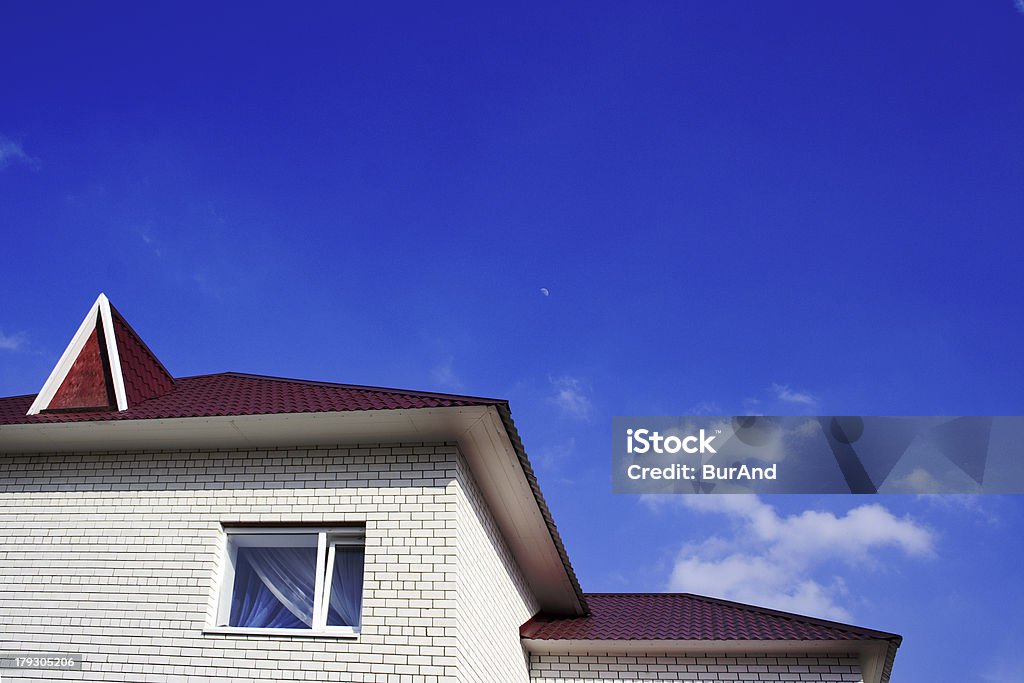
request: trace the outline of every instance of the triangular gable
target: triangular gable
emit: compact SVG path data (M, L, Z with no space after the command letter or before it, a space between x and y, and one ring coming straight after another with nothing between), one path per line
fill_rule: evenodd
M45 411L127 410L130 406L170 391L173 387L173 379L156 357L141 340L119 313L115 311L104 294L100 294L38 394L27 414L32 415Z
M85 344L47 407L48 410L61 410L114 409L117 405L102 326L97 324L88 337Z

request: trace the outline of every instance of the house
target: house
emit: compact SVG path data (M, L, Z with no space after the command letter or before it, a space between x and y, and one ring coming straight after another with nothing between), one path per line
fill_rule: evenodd
M38 394L0 399L0 657L5 657L0 677L8 680L181 681L537 682L654 680L687 681L858 681L887 682L901 636L690 594L589 594L582 591L514 425L507 401L496 399L294 380L233 373L174 378L106 298L100 295ZM72 657L76 668L11 668L10 657L32 653Z

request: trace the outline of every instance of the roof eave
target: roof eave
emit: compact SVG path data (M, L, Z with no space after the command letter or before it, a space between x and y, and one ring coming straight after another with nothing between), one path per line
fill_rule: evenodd
M584 616L589 615L589 610L584 593L569 559L568 554L549 508L543 495L537 479L511 415L507 401L496 405L497 410L508 438L515 452L521 468L530 486L534 500L543 517L551 539L555 546L578 603L577 607L569 613Z
M748 652L760 654L804 652L823 652L860 654L882 643L887 651L890 641L869 639L865 640L823 639L810 640L802 639L773 640L753 639L713 639L693 640L671 639L551 639L522 637L521 641L527 650L534 653L573 654L589 651L594 652L632 654L648 652L684 654L703 651L726 652Z
M495 405L232 416L0 425L0 453L95 452L150 450L192 450L306 447L360 443L446 441L457 442L511 551L545 614L585 615L585 600L510 417L507 403Z

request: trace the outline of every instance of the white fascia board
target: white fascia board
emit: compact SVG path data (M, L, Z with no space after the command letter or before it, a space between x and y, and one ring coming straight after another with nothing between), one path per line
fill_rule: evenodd
M128 406L122 370L114 328L112 322L112 315L108 298L101 293L97 301L100 317L103 327L108 358L109 361L118 411L127 410Z
M0 453L98 452L145 450L203 450L247 448L306 447L404 441L454 441L485 414L485 406L359 411L129 420L105 420L58 422L0 426Z
M486 417L467 431L460 443L460 448L467 461L474 479L488 505L497 524L542 610L548 614L583 615L584 608L521 464L497 408L488 405Z
M836 654L859 654L879 644L886 646L885 641L834 640L586 640L582 639L570 640L536 639L522 638L522 644L527 651L537 654L585 654L618 655L661 654L682 655L700 652L771 654L829 653Z
M883 678L889 650L889 643L885 641L866 641L870 644L865 646L863 650L859 652L860 658L860 666L864 683L884 683Z

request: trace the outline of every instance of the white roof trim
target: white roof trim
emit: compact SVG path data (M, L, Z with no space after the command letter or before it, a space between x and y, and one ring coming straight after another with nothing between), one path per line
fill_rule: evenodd
M730 640L643 640L535 639L525 637L520 639L527 651L537 654L579 654L584 653L622 655L634 655L646 653L677 654L690 654L696 652L746 652L762 654L804 652L824 652L856 654L871 647L876 641L864 640L748 640L744 639Z
M97 299L100 316L103 326L105 339L118 412L127 410L128 406L121 365L113 323L110 302L102 292Z
M101 293L88 312L32 404L26 415L34 415L47 408L80 354L97 323L102 322L105 337L107 354L110 364L118 410L123 411L128 407L112 320L110 304L105 294Z

